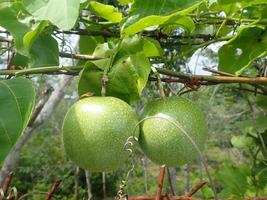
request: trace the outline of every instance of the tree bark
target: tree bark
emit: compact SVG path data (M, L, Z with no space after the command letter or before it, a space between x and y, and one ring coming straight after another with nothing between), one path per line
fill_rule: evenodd
M103 195L103 199L105 199L107 195L106 192L106 173L104 172L102 172L102 185Z
M167 168L169 182L170 188L170 190L173 196L177 195L178 193L177 186L177 182L176 180L177 176L177 172L175 168Z
M184 183L185 187L184 192L187 193L189 192L190 188L190 180L189 173L190 171L189 166L187 163L184 167L183 172L184 170Z
M13 148L5 160L0 171L0 186L2 186L3 182L10 172L14 170L19 159L19 156L21 152L23 147L32 135L33 131L34 130L42 125L50 117L52 113L63 97L65 93L66 88L70 83L73 77L64 75L59 78L59 82L56 87L54 91L53 91L41 110L39 115L38 116L37 115L35 120L31 122L30 126L28 126L22 135L17 141Z
M75 168L75 184L74 188L75 192L74 190L74 197L75 195L74 199L76 200L79 200L79 173L80 169L77 165Z
M88 200L91 200L92 198L91 183L90 179L91 177L91 173L87 170L85 170L86 182L87 186Z

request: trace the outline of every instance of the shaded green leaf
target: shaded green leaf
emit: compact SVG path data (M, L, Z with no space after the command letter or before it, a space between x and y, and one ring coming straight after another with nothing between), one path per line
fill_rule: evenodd
M95 1L90 1L89 7L90 11L91 11L95 14L109 21L116 23L120 22L122 19L122 13L117 10L114 6L108 5L103 4Z
M113 65L111 69L108 73L108 80L106 96L114 96L123 100L130 103L135 101L139 99L142 91L146 84L148 76L150 72L151 65L146 56L141 52L125 57L117 61L115 65ZM92 63L85 67L80 76L78 91L80 96L88 92L94 93L94 95L99 96L101 95L101 82L103 74L103 70ZM110 61L106 60L106 65Z
M244 199L244 196L246 191L248 187L247 176L249 176L249 169L240 166L238 167L230 165L225 164L220 167L220 168L217 173L216 178L218 179L220 184L221 184L223 189L220 194L224 197L238 199Z
M7 7L0 9L0 26L4 27L7 31L9 31L14 38L15 41L15 45L17 50L20 54L27 55L27 52L23 44L23 38L26 33L31 30L26 26L26 25L18 21L16 14L11 8Z
M239 136L234 136L231 138L231 142L234 147L239 148L247 148L251 147L254 143L254 142L253 138L250 137L245 135L241 135Z
M256 59L266 55L267 47L267 31L261 27L253 26L241 28L237 35L220 48L218 55L219 55L219 70L224 71L230 73L241 74L245 69L249 67L252 62Z
M24 38L23 39L24 46L28 49L30 49L31 48L33 43L38 37L49 23L48 21L42 21L35 29L25 34Z
M80 1L74 0L64 0L60 1L56 0L34 0L36 1L28 0L22 0L23 4L28 12L32 14L36 19L41 20L48 20L52 22L55 25L64 30L68 30L72 28L75 24L79 14Z
M35 96L35 92L32 84L30 80L23 78L16 78L9 80L1 80L0 83L0 144L0 162L2 162L5 158L13 146L16 142L18 138L23 132L27 126L32 112L34 107Z
M30 58L29 65L32 67L45 66L49 66L58 65L59 63L59 53L58 44L56 40L49 34L45 33L42 33L35 41L32 45L32 46L30 50ZM39 50L41 49L42 51Z
M133 3L135 1L133 0L116 0L122 5L126 5L130 3Z
M194 26L193 25L192 20L190 20L190 25L188 25L189 17L185 17L185 15L191 12L197 8L199 4L192 5L198 1L194 0L186 0L180 1L172 0L161 2L160 0L152 1L147 0L143 1L142 0L138 0L134 2L132 7L130 16L125 21L122 26L122 35L132 35L145 29L154 26L156 29L160 24L161 26L165 25L174 24L179 25L183 27L189 31L189 32L193 30Z
M87 62L85 66L80 75L80 77L78 85L78 92L79 96L81 96L89 92L96 96L101 96L101 85L103 74L103 70L99 69L97 66L90 62Z

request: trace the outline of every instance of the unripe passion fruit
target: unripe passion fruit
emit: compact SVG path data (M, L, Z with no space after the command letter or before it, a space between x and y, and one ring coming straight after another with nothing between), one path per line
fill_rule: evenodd
M63 143L67 156L79 166L84 169L95 171L109 171L117 169L127 158L127 151L123 148L126 141L132 134L137 123L137 119L135 114L130 106L122 100L112 97L89 97L80 100L71 107L66 116L63 123Z
M204 115L198 107L187 99L180 97L170 97L168 98L156 100L147 104L142 113L142 119L146 119L141 124L141 132L139 138L140 145L147 157L157 164L165 164L168 166L179 166L190 162L196 157L198 153L194 146L183 132L181 128L192 138L197 146L202 149L207 136L207 128ZM179 126L179 128L170 122L173 122Z

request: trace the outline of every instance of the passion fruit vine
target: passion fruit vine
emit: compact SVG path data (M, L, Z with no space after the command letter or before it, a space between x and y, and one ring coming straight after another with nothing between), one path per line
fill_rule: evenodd
M164 164L168 166L179 166L190 162L197 156L198 152L186 134L190 136L200 150L203 148L207 135L207 128L204 115L198 107L190 101L181 97L171 97L157 100L151 102L146 105L142 113L141 119L145 120L141 124L141 132L139 138L140 145L146 155L154 162L160 164Z
M124 146L128 138L132 135L137 123L137 118L131 107L128 104L121 100L113 97L89 97L80 100L72 106L66 115L63 124L63 143L67 156L75 163L82 168L93 171L110 171L115 170L124 163L128 156L127 151L125 151Z

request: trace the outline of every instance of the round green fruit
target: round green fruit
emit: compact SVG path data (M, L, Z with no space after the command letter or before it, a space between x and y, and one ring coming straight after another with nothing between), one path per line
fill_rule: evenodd
M128 104L121 100L113 97L89 97L80 100L72 106L66 115L63 124L63 143L67 156L75 163L83 169L94 171L109 171L116 170L127 158L127 152L124 148L127 139L132 135L137 123L137 118L131 107Z
M187 99L180 97L169 97L162 99L156 100L147 104L143 110L141 118L144 120L141 124L141 132L139 138L140 145L147 157L157 164L164 164L171 167L187 164L195 158L198 154L197 150L184 133L185 132L191 137L200 150L203 148L207 135L207 128L204 115L198 107Z

